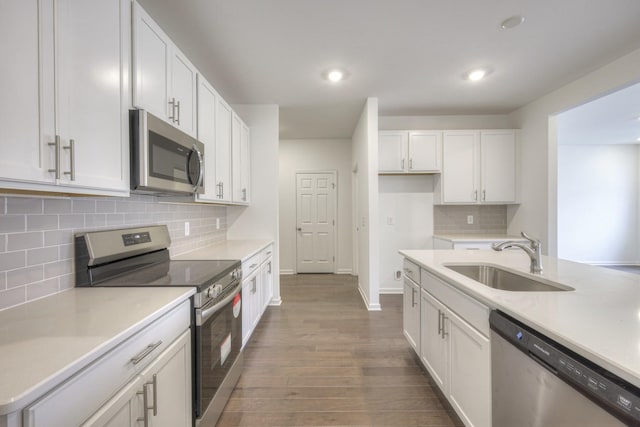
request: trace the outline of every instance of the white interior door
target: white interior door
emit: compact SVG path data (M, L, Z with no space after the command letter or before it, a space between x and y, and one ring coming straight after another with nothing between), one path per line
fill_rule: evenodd
M333 273L335 262L335 233L336 179L335 171L324 173L296 173L297 196L296 200L297 248L297 273Z

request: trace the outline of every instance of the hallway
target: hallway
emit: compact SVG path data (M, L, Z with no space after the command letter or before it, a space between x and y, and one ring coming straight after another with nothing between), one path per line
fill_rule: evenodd
M436 393L430 380L402 334L402 295L381 295L382 312L367 312L357 289L357 278L346 275L281 275L282 306L268 308L245 350L245 366L243 374L218 423L219 427L238 426L461 426L455 415L450 416Z

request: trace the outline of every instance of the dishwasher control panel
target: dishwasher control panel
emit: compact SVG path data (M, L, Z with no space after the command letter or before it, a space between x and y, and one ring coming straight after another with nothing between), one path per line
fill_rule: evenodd
M631 421L635 425L640 425L640 389L595 364L507 315L497 311L492 311L490 315L490 328L521 351L543 366L552 373L598 403L612 414L627 423Z

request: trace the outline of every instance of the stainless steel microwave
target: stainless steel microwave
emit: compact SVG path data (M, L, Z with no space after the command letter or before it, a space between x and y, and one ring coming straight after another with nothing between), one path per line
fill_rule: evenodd
M174 194L179 193L200 194L204 192L204 144L144 110L130 110L131 175L131 190L138 193L157 194Z

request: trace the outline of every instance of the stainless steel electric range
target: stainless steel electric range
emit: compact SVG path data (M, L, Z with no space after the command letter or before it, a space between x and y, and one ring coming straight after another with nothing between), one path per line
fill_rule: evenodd
M241 347L242 343L241 294L241 263L237 260L199 261L171 260L169 256L170 237L166 225L80 233L75 235L76 287L149 287L149 292L153 292L153 287L164 286L196 287L197 291L193 298L193 314L192 318L194 419L196 425L206 421L206 425L215 425L241 373L243 362Z

